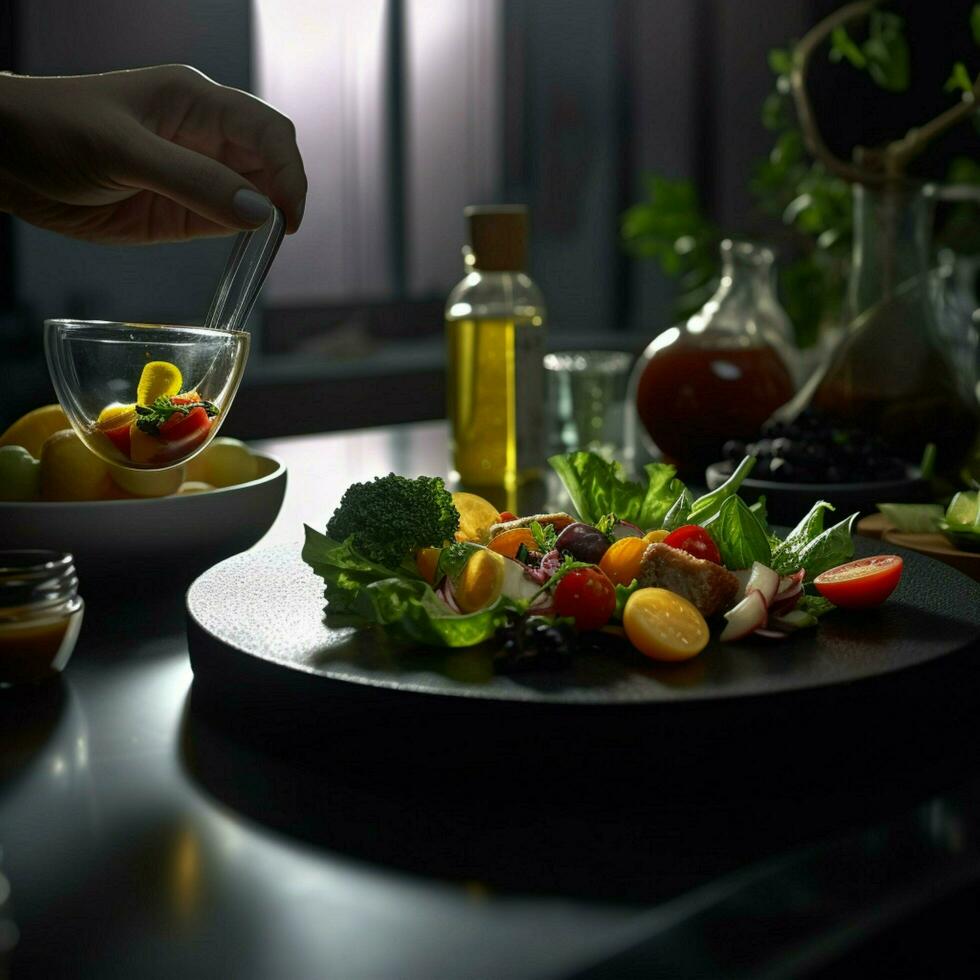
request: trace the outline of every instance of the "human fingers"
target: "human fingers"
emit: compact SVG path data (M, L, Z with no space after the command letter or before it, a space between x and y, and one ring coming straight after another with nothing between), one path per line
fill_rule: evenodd
M256 97L236 89L222 89L222 97L225 103L225 110L222 114L222 125L225 138L248 156L256 160L255 177L256 184L285 215L287 232L291 233L297 230L301 223L308 185L302 158L296 140L295 126L289 119Z
M271 203L250 181L221 162L140 128L135 128L125 143L116 178L123 185L154 192L175 202L209 221L233 230L248 230L260 226L271 213Z

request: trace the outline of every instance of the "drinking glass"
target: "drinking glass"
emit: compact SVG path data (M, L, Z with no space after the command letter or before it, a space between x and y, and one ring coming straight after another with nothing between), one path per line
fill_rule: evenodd
M547 380L549 412L549 446L552 452L591 450L607 457L622 460L624 449L624 410L628 377L634 361L633 354L621 351L585 350L566 350L547 354L544 359Z

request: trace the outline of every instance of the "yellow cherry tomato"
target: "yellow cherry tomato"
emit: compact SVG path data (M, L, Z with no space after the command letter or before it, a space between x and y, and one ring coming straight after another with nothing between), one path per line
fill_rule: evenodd
M173 364L163 361L151 361L144 366L139 381L137 389L137 401L139 405L150 406L158 397L177 395L180 391L183 379L180 370Z
M694 605L682 596L661 588L644 588L636 591L628 598L623 614L623 623L628 639L639 650L652 659L673 662L687 660L697 655L707 645L710 635L705 619Z
M656 529L650 531L645 534L642 540L648 544L661 542L668 536L670 532L664 529Z
M479 611L489 605L499 597L503 588L505 559L495 552L480 548L472 553L466 563L458 579L454 583L454 593L456 601L462 611L468 613Z
M423 547L416 552L415 560L417 569L422 576L430 585L434 585L437 567L442 549L434 547Z
M134 404L111 403L100 411L96 424L99 429L104 430L112 429L132 423L136 416Z
M499 522L499 511L487 500L475 494L459 491L452 494L452 499L460 516L460 525L456 536L457 540L479 543L487 543L490 527Z
M161 443L158 438L140 429L133 423L130 427L130 458L133 463L146 465L154 462L161 453Z
M600 560L599 567L614 584L628 585L638 577L643 556L649 543L639 537L626 537L613 542Z

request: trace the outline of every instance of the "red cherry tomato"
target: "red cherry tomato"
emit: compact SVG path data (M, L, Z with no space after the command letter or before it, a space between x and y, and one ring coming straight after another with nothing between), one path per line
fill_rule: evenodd
M558 616L573 617L579 630L585 631L598 629L609 621L616 607L616 597L615 588L607 576L595 566L569 571L559 582L555 590L554 603Z
M502 511L499 515L499 519L498 523L504 523L513 521L517 519L516 515L508 511Z
M206 438L212 423L204 408L196 407L186 414L174 413L160 427L159 432L166 444L165 457L178 459L190 452Z
M894 591L901 577L903 566L903 559L896 555L878 555L856 560L836 567L819 574L813 581L819 593L836 605L846 608L862 608L880 604Z
M112 442L122 455L129 459L131 452L131 428L130 423L128 423L104 431L105 436Z
M684 525L670 533L662 542L667 545L686 551L694 557L710 561L717 564L721 564L721 558L719 550L707 531L697 525Z

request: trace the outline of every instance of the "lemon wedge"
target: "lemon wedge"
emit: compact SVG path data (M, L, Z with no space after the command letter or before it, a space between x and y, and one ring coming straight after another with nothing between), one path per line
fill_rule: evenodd
M457 540L481 543L486 543L489 538L490 527L499 521L499 511L488 501L478 495L461 491L452 493L452 499L460 516L460 525L456 535Z

